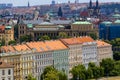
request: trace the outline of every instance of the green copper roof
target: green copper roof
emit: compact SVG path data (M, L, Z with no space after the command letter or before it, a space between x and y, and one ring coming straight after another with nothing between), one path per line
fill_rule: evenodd
M114 23L120 24L120 20L116 20Z
M84 21L78 21L76 22L72 23L74 24L92 24L90 22Z
M13 27L11 26L7 26L4 28L9 28L9 29Z
M102 24L111 24L113 23L109 21L106 21L102 22Z
M27 24L28 29L29 28L33 28L33 25L31 24Z
M113 17L116 18L120 18L120 14L114 14Z

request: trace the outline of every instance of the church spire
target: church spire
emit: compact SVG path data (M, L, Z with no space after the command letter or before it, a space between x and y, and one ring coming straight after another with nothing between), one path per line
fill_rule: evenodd
M30 4L28 0L28 7L30 7Z
M96 0L96 7L98 8L99 7L99 3L98 0Z
M89 5L90 8L92 8L92 0L90 0Z

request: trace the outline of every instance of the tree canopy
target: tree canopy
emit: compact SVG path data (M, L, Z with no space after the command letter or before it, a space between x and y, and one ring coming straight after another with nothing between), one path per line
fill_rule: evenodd
M62 71L59 71L52 66L47 66L44 70L42 74L41 75L41 80L68 80L68 78L66 74Z

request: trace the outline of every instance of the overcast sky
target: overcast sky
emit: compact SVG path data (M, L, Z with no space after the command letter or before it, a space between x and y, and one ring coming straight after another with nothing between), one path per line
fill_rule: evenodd
M46 4L50 4L52 0L5 0L0 0L0 3L13 3L14 6L26 6L28 2L29 1L30 3L30 5L37 5ZM99 2L120 2L120 0L99 0ZM55 0L57 4L58 3L61 3L68 2L68 0ZM87 2L89 2L89 0L79 0L80 3ZM70 2L74 2L76 0L69 0ZM97 0L92 0L93 2Z

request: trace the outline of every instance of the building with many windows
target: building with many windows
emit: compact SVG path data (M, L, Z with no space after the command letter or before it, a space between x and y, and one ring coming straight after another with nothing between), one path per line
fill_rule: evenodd
M97 42L96 40L97 44L98 56L98 61L101 62L103 60L101 59L110 58L112 59L113 57L112 45L109 44L103 41L97 40Z
M97 63L97 43L91 38L87 36L83 37L79 37L64 39L62 39L60 40L70 48L69 53L69 67L70 69L76 65L80 64L84 64L87 69L87 67L89 62L95 62L96 65Z
M120 36L120 20L117 20L113 22L107 21L102 22L99 26L99 38L102 39L107 40L111 40L117 38L119 38Z
M0 60L0 80L14 80L14 74L13 76L14 72L13 70L14 66Z
M69 75L69 70L70 70L75 66L79 64L83 64L87 69L89 61L90 62L94 62L97 66L101 60L107 58L112 58L112 52L111 45L106 43L102 41L96 41L92 39L93 38L86 36L82 36L84 37L65 38L67 39L54 40L46 41L28 42L16 45L3 46L0 48L0 52L1 60L2 60L14 66L14 70L13 68L14 74L14 80L22 80L27 79L28 74L32 74L31 73L38 79L36 80L40 80L40 76L42 73L45 67L48 66L53 65L56 69L61 70L62 70L67 74L70 79L71 77L70 73Z
M61 42L62 41L56 40L54 41L46 41L42 42L44 41L38 42L31 42L19 45L11 46L2 46L1 48L1 52L2 60L14 65L14 74L15 80L23 80L27 78L28 74L32 74L31 73L39 80L40 80L40 76L42 73L45 67L48 66L53 65L56 69L60 70L64 70L67 75L69 73L68 62L68 51L69 51L68 47Z
M67 34L67 35L72 37L77 36L85 36L90 34L93 33L97 34L98 32L93 26L93 24L89 22L85 21L79 21L72 23L72 21L68 20L58 20L54 21L56 20L52 20L49 22L42 22L38 24L36 24L32 22L28 23L27 21L27 23L23 23L19 24L18 28L18 32L19 38L19 40L21 36L28 35L32 36L33 41L34 40L39 40L37 39L41 36L48 35L50 38L55 39L58 37L61 32L63 32Z
M14 40L14 28L11 26L6 26L2 25L1 27L0 25L0 42L6 41L5 42L6 45L7 43L8 45L9 41Z

